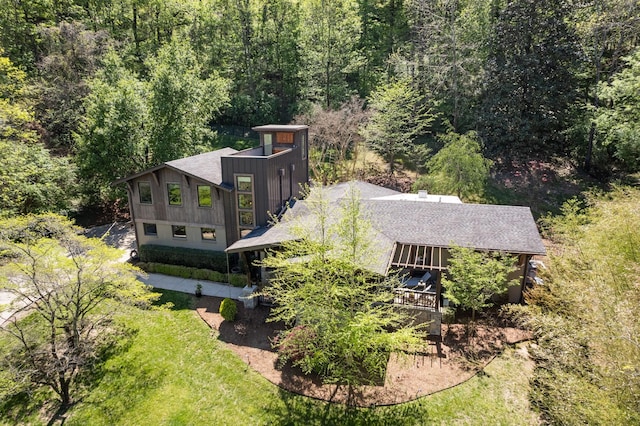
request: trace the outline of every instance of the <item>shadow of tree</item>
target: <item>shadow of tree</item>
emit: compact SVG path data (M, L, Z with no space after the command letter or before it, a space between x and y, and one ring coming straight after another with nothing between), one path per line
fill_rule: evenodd
M408 425L423 424L428 421L428 412L423 398L412 402L393 406L386 406L363 408L358 408L347 405L323 402L307 398L302 398L280 389L279 393L280 399L273 402L265 409L274 420L274 424L285 425L377 425Z

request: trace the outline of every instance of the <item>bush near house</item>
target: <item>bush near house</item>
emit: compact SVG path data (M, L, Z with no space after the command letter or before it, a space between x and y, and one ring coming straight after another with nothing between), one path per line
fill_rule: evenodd
M223 273L227 273L227 258L225 253L198 249L173 247L156 245L142 245L139 249L139 255L142 262L152 262L192 267L194 268L207 269Z
M229 298L225 298L221 303L220 307L219 312L224 319L228 321L234 321L237 313L237 307L235 301Z
M202 280L225 283L229 283L235 287L243 287L248 284L248 280L245 274L228 274L206 269L189 267L180 265L175 265L151 262L139 262L136 266L148 273L156 273L184 278Z

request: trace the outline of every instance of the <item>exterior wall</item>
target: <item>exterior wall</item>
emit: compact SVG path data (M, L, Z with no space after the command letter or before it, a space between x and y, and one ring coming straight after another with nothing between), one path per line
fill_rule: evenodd
M131 180L129 203L135 221L138 244L152 244L187 247L221 251L227 247L227 243L225 227L224 202L223 191L206 182L186 176L168 168L163 168ZM182 202L180 206L169 205L167 183L180 183ZM211 207L199 207L198 202L198 185L206 185L211 187ZM150 182L152 198L152 204L140 203L139 189L138 182ZM201 240L200 231L203 227L216 229L216 241ZM187 238L173 238L172 234L171 225L185 226L187 231ZM157 236L144 235L143 223L152 223L157 225Z
M222 166L222 178L224 182L230 183L235 187L235 175L253 175L254 195L254 219L256 227L267 225L271 219L270 213L275 214L282 208L284 202L292 197L301 197L301 184L308 183L308 155L303 157L301 146L303 137L308 141L307 130L295 132L293 144L280 145L273 142L274 155L264 156L260 148L245 151L221 158ZM227 193L223 195L225 205L232 206L225 213L226 231L229 245L238 240L239 236L236 203L237 194L235 190L231 193Z
M216 241L202 240L201 235L201 227L213 227L211 226L204 226L189 224L178 222L173 223L142 220L136 220L135 226L138 237L138 245L148 244L199 249L217 251L223 251L226 247L226 236L224 227L215 227L216 233ZM172 225L184 225L186 229L187 238L173 238ZM157 228L157 236L145 235L144 228L144 223L155 223Z

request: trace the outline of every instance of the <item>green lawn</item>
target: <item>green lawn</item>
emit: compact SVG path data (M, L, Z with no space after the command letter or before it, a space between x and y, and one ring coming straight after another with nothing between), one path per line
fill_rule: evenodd
M281 390L247 367L239 358L216 339L212 332L189 306L189 296L166 291L163 299L174 301L175 307L171 310L142 311L135 309L122 309L117 315L135 331L129 344L107 362L103 374L82 400L66 414L65 425L159 425L216 424L220 425L299 424L311 425L340 424L364 425L373 424L413 425L424 424L535 424L539 419L530 409L527 399L530 365L512 349L497 359L485 370L487 374L449 390L398 406L369 409L353 409L293 395ZM14 411L11 416L3 416L2 424L20 424ZM32 411L30 418L33 423L35 415Z

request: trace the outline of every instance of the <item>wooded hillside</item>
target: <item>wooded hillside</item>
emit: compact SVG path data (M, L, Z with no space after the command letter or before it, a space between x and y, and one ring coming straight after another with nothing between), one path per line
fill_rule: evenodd
M614 173L637 171L640 167L640 138L637 82L640 62L636 49L640 32L640 6L637 0L542 1L460 0L224 0L20 1L0 0L0 97L1 131L0 158L14 169L3 171L2 207L5 214L51 209L51 201L43 204L43 195L54 188L53 208L66 208L80 190L84 204L100 204L122 196L108 186L113 179L159 162L209 149L224 138L221 130L270 123L287 123L294 119L317 125L334 120L329 132L315 134L315 171L326 179L346 178L345 172L336 173L336 163L353 155L363 137L388 162L389 170L406 167L425 173L428 159L457 134L476 131L485 154L494 160L563 158L602 178Z

